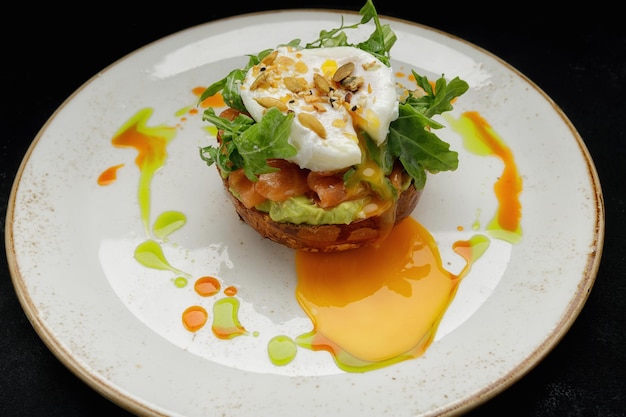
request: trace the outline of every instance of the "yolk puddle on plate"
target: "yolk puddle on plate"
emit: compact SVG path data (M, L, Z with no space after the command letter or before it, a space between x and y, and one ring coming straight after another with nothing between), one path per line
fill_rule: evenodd
M296 252L296 268L298 279L296 298L313 323L314 331L296 338L299 346L329 351L343 370L360 371L377 368L421 355L433 340L438 325L455 294L463 274L467 272L474 260L481 256L488 245L488 239L484 238L461 246L468 248L479 248L475 250L456 251L469 263L458 277L444 270L435 240L414 218L407 218L398 224L384 242L354 250L335 253Z
M340 369L351 372L364 372L420 356L433 341L439 324L456 293L459 283L490 245L490 238L478 233L466 241L456 241L451 248L466 261L465 266L458 275L451 274L443 266L436 242L426 228L410 216L393 228L385 240L369 247L338 253L318 253L294 251L297 284L295 297L313 324L311 332L294 336L273 334L267 347L269 360L277 366L285 366L295 358L297 347L329 352ZM134 259L147 268L170 271L178 276L172 279L175 288L185 288L190 275L169 263L160 247L169 241L167 236L186 225L186 215L175 211L167 211L156 217L152 230L149 226L151 182L154 175L165 163L168 143L174 138L176 127L164 126L147 127L147 121L152 113L152 109L144 109L137 112L118 132L111 141L114 146L133 148L139 153L135 161L140 170L138 197L141 218L148 238L136 247ZM484 156L498 156L506 165L493 188L498 200L498 212L487 231L498 231L494 236L516 243L520 238L521 206L519 202L521 183L512 154L483 118L476 112L466 112L458 120L448 119L452 127L462 135L469 150ZM211 330L216 337L223 340L246 335L258 336L258 332L248 332L239 320L238 288L231 285L225 287L220 298L211 303L212 315L202 305L192 305L181 313L182 324L190 332L201 331L211 319ZM193 288L199 298L216 297L223 286L218 278L207 275L196 280ZM100 186L110 185L117 179L116 173L124 164L117 164L103 171L97 181ZM202 108L224 103L220 96L204 100ZM205 89L194 89L196 96ZM185 117L197 113L188 110Z

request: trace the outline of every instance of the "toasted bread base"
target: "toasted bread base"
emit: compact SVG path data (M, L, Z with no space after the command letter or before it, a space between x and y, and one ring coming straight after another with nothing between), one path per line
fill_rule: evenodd
M286 223L273 221L268 214L252 208L248 209L234 196L228 191L227 192L240 218L264 237L293 249L315 252L335 252L354 249L376 242L386 237L393 226L411 214L417 205L423 190L418 190L412 185L400 195L396 205L395 216L391 213L375 216L347 224L314 225ZM223 184L228 189L227 179Z

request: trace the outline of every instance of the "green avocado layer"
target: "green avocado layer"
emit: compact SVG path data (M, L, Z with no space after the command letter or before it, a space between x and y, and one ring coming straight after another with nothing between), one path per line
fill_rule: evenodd
M304 196L293 197L281 202L276 202L268 200L256 206L256 209L268 213L272 220L279 222L287 222L297 224L303 223L312 225L327 224L350 224L361 212L366 202L366 199L361 199L343 202L332 208L326 209L315 206L310 199Z

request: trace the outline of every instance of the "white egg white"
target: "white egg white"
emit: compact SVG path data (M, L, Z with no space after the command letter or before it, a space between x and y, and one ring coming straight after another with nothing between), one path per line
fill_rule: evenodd
M295 113L288 142L299 151L289 160L304 168L320 172L339 170L358 164L362 157L355 128L364 130L379 146L386 140L390 123L398 117L398 95L393 70L365 51L352 47L336 47L309 49L297 49L290 47L279 47L277 57L270 63L261 63L250 69L242 83L240 94L243 102L253 119L260 121L268 107L260 104L257 100L270 98L279 100L284 104L283 111ZM353 92L334 84L332 94L321 94L314 84L314 73L322 75L330 81L338 67L350 62L354 64L354 70L350 75L362 80L361 88ZM298 113L307 113L316 117L324 128L325 137L321 137L317 130L299 120ZM294 77L304 81L305 89L296 93L285 86L285 78ZM265 70L268 82L259 85L257 80Z

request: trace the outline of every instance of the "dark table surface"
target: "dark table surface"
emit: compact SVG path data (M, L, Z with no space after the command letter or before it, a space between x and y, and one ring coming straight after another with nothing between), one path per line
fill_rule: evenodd
M597 3L564 12L552 12L526 4L523 8L511 6L488 10L469 3L462 7L430 4L415 11L398 0L385 0L376 3L379 14L414 21L465 39L499 56L532 80L560 106L583 138L595 162L602 186L606 210L606 231L603 257L593 289L582 311L564 338L537 366L501 394L472 410L468 415L547 416L588 416L609 417L626 415L626 238L626 197L626 28L617 11ZM64 10L55 4L39 6L29 2L14 4L18 11L3 15L1 80L2 110L0 114L0 216L4 219L12 182L27 148L45 122L70 94L102 69L140 47L183 29L227 16L262 10L294 8L330 8L357 11L364 3L359 1L309 2L273 1L259 7L234 4L230 11L217 11L211 2L173 4L161 9L145 3L126 9L99 4ZM3 249L0 282L0 416L73 416L100 415L123 416L129 413L98 394L72 373L48 350L31 326L14 291Z

